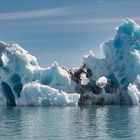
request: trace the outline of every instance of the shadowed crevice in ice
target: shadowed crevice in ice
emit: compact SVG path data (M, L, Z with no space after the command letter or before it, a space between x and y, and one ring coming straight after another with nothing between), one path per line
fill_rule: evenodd
M21 79L19 75L15 73L15 74L12 75L10 79L11 83L12 83L13 89L15 93L18 98L20 97L20 94L22 90L22 86Z
M16 106L14 94L13 94L12 90L8 84L4 82L1 82L2 91L3 91L5 98L6 96L7 105L10 106Z

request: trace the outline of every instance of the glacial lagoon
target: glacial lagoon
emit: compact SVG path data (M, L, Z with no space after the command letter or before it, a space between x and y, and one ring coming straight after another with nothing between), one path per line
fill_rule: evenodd
M133 139L138 140L140 136L140 110L139 106L85 106L81 107L75 106L69 107L0 107L0 140L8 140L12 138L14 140L54 140L110 140L117 139L117 138L125 140L131 140Z

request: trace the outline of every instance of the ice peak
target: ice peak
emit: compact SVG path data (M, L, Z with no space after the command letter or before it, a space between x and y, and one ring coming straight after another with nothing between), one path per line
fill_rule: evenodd
M52 64L52 68L58 69L59 67L58 63L56 61Z
M126 20L125 18L124 24L129 24L133 25L137 23L133 20L128 18Z
M2 46L6 46L8 44L4 43L6 42L0 41L0 48Z
M91 56L95 56L95 55L91 49L89 52L90 57Z
M126 19L123 23L123 24L119 26L117 30L118 30L118 34L124 34L128 36L131 36L136 34L136 33L138 29L140 32L140 27L134 20L130 19Z

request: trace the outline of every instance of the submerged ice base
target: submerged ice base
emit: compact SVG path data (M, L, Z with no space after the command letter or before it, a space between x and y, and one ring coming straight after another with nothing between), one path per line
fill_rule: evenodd
M94 55L92 51L87 55L83 56L83 63L81 67L77 69L68 69L60 67L56 62L47 68L42 68L38 65L36 57L32 56L25 50L18 45L14 44L10 45L3 42L0 42L0 97L0 105L7 105L11 106L22 105L28 105L59 106L91 104L132 104L137 105L140 101L140 28L138 24L131 20L126 20L117 30L117 35L112 39L102 44L102 48L104 53L104 58L98 58Z

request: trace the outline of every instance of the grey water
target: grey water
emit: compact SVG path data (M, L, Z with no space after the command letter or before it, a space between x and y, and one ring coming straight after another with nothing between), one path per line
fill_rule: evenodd
M140 106L86 106L80 107L76 107L0 107L0 140L58 140L111 140L115 139L130 140L134 139L135 140L140 140Z

